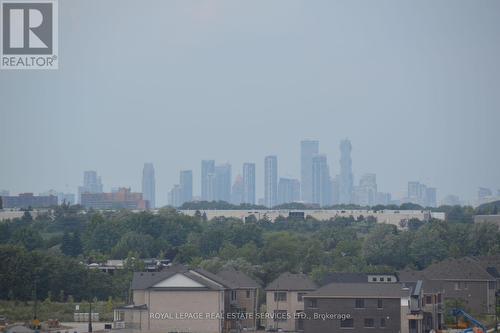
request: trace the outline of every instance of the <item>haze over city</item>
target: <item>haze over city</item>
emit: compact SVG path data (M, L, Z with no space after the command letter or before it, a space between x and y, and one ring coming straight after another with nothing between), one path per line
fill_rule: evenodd
M194 194L200 193L200 160L207 159L231 163L233 178L240 173L244 162L256 163L257 198L264 197L264 156L278 155L278 175L300 178L300 140L307 138L320 140L320 152L327 155L331 176L339 173L339 142L345 138L351 139L354 182L364 173L376 173L380 192L405 193L408 181L417 180L437 188L440 197L454 193L469 201L475 200L478 186L500 189L500 157L498 153L500 110L500 22L497 16L500 2L484 1L480 7L466 1L418 2L385 1L373 3L316 1L307 5L302 1L207 1L203 2L181 1L124 2L120 1L59 2L60 20L60 62L58 71L0 72L0 138L3 154L0 176L0 188L14 192L42 192L50 189L76 193L84 170L97 170L103 181L105 190L119 186L130 186L140 192L143 162L153 162L156 170L156 198L158 205L166 204L168 190L178 182L180 169L193 169ZM129 24L130 17L136 17L137 24ZM116 18L111 25L109 15Z

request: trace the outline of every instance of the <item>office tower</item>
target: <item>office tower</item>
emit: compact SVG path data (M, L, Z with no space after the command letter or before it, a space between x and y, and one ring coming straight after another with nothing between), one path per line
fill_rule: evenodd
M102 193L103 191L103 187L101 179L102 178L98 176L96 171L84 171L83 187L82 185L78 189L78 201L80 204L81 200L81 195L84 193Z
M0 190L0 196L9 196L10 194L11 193L7 190Z
M312 202L312 161L313 157L319 153L319 142L315 140L302 140L301 143L301 196L303 201L308 203Z
M331 205L331 199L330 195L331 189L331 183L328 164L326 155L320 154L313 157L312 168L312 184L313 182L312 202L321 206L322 207Z
M173 186L173 188L169 191L168 196L168 204L173 207L180 207L182 204L182 190L181 185L177 184Z
M359 185L356 189L355 194L355 198L354 203L355 203L361 206L372 206L376 205L377 201L377 194L378 192L376 180L376 175L371 173L362 175L360 180Z
M340 195L339 181L339 177L337 174L335 177L331 179L331 201L332 205L338 205L340 202L339 193Z
M255 204L255 190L256 186L255 179L255 163L244 163L243 166L243 203Z
M352 149L351 142L347 139L341 141L340 146L340 168L339 191L339 202L342 204L348 204L352 203L353 185L352 162L351 157L351 153Z
M419 201L419 200L421 196L421 191L420 193L421 188L420 183L416 181L409 181L408 184L407 196L410 201L414 202Z
M278 184L278 204L291 203L300 201L300 183L298 179L286 178L280 178Z
M213 160L203 160L201 166L201 199L205 201L210 201L214 200L213 195L211 197L209 194L210 181L209 176L211 174L213 175L215 172L215 161Z
M155 171L152 163L144 163L142 181L142 187L143 199L149 201L149 207L153 209L156 207L155 202Z
M428 207L437 207L437 192L436 188L431 187L427 187L425 197L426 195L425 206Z
M215 190L215 201L224 201L229 203L231 199L231 187L232 183L231 170L231 165L228 163L215 166L215 183L216 181Z
M215 173L209 173L208 175L207 173L206 186L207 196L205 200L208 201L215 201L216 199L216 177Z
M274 207L277 203L277 188L278 184L277 157L273 155L274 156L265 156L265 179L264 190L265 188L264 194L265 206L270 207Z
M181 203L182 202L183 203L187 202L191 202L192 200L193 194L192 196L193 188L193 177L192 170L182 170L180 173L180 185L182 193Z
M409 181L408 184L408 195L406 201L420 205L424 207L437 207L437 192L436 188L428 187L424 184L417 181Z
M391 202L392 198L390 193L379 192L378 191L377 196L376 204L381 205L389 205Z
M234 182L232 186L231 197L231 203L237 205L239 205L244 202L244 181L242 176L241 175L237 175Z

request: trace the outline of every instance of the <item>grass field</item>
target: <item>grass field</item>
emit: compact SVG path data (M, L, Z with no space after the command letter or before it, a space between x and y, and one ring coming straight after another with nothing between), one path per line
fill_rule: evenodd
M48 302L38 302L37 309L37 317L42 321L49 319L56 319L62 322L73 321L73 315L77 304L80 308L79 312L88 312L89 307L89 303L80 303L76 302L72 303ZM33 318L34 310L34 302L6 301L0 301L0 316L5 316L9 322L20 321L26 321ZM114 303L109 301L107 302L97 302L92 304L92 312L95 313L95 312L99 313L101 321L111 321L113 318L113 308L122 305L121 303Z

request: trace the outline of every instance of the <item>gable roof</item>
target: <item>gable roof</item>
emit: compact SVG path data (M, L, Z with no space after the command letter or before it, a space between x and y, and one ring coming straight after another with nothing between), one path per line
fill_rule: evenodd
M266 291L279 290L290 291L294 290L299 291L311 291L317 289L317 285L305 274L294 274L287 272L282 274L276 279L269 284L265 289Z
M217 281L206 275L195 270L191 270L182 265L174 265L160 272L135 272L133 276L131 288L133 290L143 290L152 288L155 289L177 289L222 290L228 287L220 281ZM177 282L172 284L167 282L170 278L175 278ZM193 283L186 284L182 286L182 281L193 281Z
M364 297L362 298L400 298L410 295L411 289L402 287L404 286L400 283L335 283L335 282L324 286L304 296L305 298L314 297L348 298Z
M490 256L485 256L473 257L472 259L476 260L489 274L496 278L500 278L500 255L492 255Z
M478 261L468 257L458 259L454 258L447 259L437 263L432 264L424 270L424 275L427 279L434 280L478 280L487 281L494 280L494 277L490 274L480 265Z
M255 289L261 286L254 280L242 272L231 267L227 267L216 274L229 283L232 289Z

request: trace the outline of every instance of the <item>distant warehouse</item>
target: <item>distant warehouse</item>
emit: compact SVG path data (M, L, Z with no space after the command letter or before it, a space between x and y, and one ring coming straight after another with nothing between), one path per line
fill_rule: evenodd
M131 192L130 188L120 188L118 191L110 193L81 193L81 202L82 206L99 210L116 209L145 210L149 208L149 202L143 199L143 194L141 193Z
M305 210L271 210L180 210L180 212L186 215L193 216L198 212L206 215L208 220L210 220L218 217L235 218L245 221L251 216L255 217L257 220L266 219L273 222L280 217L285 218L296 218L303 219L309 216L318 220L326 221L332 219L343 217L345 218L352 217L356 219L363 217L373 217L379 223L383 223L395 225L399 228L406 228L408 221L415 219L422 221L428 221L432 218L441 220L445 220L445 213L440 212L436 213L429 210L369 210L365 209L343 210L315 209Z
M20 209L33 208L43 208L53 206L57 206L58 202L58 197L53 195L41 196L36 196L32 193L22 193L17 196L2 196L3 208L16 208Z

